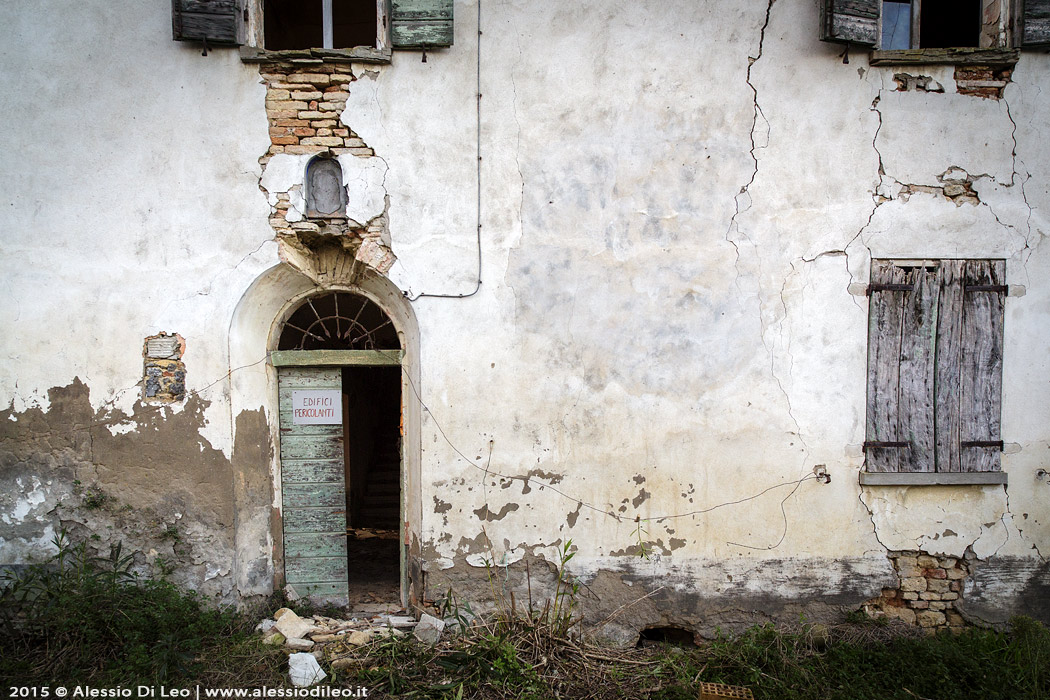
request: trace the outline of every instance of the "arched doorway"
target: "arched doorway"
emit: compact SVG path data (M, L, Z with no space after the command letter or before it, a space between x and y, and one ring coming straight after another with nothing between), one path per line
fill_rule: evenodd
M372 298L350 291L338 290L305 297L288 310L279 329L277 348L270 356L278 378L279 431L285 580L300 595L338 604L395 602L402 598L405 565L402 486L404 460L402 342L394 322Z

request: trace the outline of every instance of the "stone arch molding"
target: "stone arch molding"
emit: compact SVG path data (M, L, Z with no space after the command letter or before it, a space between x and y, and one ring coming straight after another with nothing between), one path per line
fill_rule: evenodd
M231 321L229 336L230 375L228 379L234 447L233 463L237 483L254 486L239 489L235 526L237 586L242 595L267 594L283 582L283 552L281 514L277 372L267 358L277 345L283 320L307 297L337 290L363 295L377 304L394 322L404 353L402 368L402 393L404 404L404 471L402 487L410 542L406 567L418 571L421 514L420 441L421 410L417 395L419 384L419 331L413 309L400 290L384 276L358 263L347 253L335 249L330 255L317 255L314 264L307 271L287 262L279 264L260 274L239 300ZM263 434L240 435L248 415L258 415ZM410 598L421 592L421 580L411 575ZM268 457L259 448L258 441L268 441Z

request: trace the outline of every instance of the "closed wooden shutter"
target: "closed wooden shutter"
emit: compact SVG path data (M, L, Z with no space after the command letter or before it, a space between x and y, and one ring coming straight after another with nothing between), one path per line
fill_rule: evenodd
M341 367L280 367L279 374L280 446L286 580L301 595L340 605L348 605L346 530L346 496L344 478L344 442L342 425L296 425L292 413L293 392L297 390L333 390L342 392Z
M393 48L404 49L440 47L448 47L453 45L453 0L392 0L391 15L391 36Z
M206 41L208 45L217 45L238 46L243 44L242 35L243 18L240 0L172 0L172 14L173 38L177 41Z
M1023 6L1021 12L1021 25L1020 30L1021 36L1020 45L1027 48L1050 47L1050 0L1023 0Z
M997 471L1000 467L1000 425L1005 263L1001 261L944 260L937 263L908 265L872 260L866 430L866 470L872 472L924 472Z
M1001 467L1001 408L1005 296L1005 261L966 261L964 275L961 363L959 369L960 401L960 471L999 471Z
M853 44L866 47L873 47L878 43L881 0L822 0L821 9L821 40L832 42Z

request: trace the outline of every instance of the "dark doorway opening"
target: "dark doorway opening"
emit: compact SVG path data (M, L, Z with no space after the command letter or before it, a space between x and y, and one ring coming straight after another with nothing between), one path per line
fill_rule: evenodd
M399 527L401 516L401 372L398 366L343 367L342 376L344 411L344 449L347 518L347 540L349 596L351 603L387 603L400 600L401 554Z

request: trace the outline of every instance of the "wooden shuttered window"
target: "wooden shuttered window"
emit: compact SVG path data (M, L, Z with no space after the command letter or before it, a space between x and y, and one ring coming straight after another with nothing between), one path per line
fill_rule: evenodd
M873 260L870 290L866 443L866 470L870 472L979 472L1000 470L1001 435L1000 431L1005 263L1000 260L949 260L910 264Z
M821 27L821 40L867 47L875 47L879 38L879 26L882 0L822 0L820 21Z
M1020 36L1021 34L1020 46L1028 48L1050 47L1050 0L1024 0L1021 15Z
M453 46L453 0L392 0L391 11L391 38L393 49L410 49L448 47Z
M208 45L238 46L244 43L242 38L243 16L240 0L172 0L172 18L173 38L177 41L204 41Z

